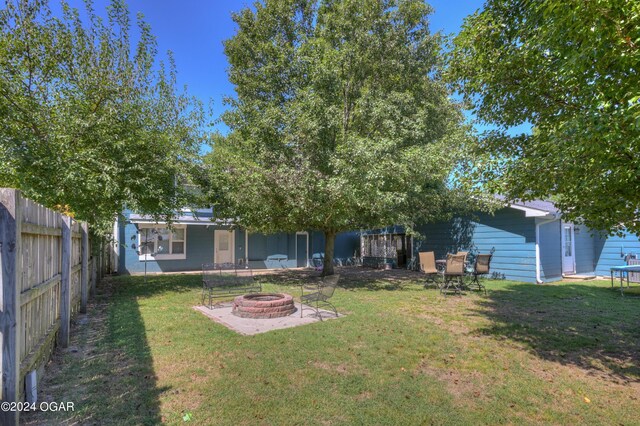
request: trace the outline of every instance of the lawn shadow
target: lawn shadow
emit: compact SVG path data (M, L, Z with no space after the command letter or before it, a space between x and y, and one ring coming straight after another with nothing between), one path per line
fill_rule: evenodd
M334 272L341 275L338 286L343 289L351 290L358 289L366 289L374 291L386 290L389 291L396 291L401 290L407 285L413 283L422 284L422 275L418 272L401 269L386 270L369 268L354 266L336 267ZM309 269L296 269L294 270L278 270L266 272L258 276L258 279L266 283L272 283L284 286L298 287L301 284L320 278L320 272Z
M567 365L574 365L591 373L607 376L616 380L640 382L640 298L621 297L619 293L603 285L567 283L551 285L515 284L506 286L503 291L491 291L486 299L476 302L480 307L477 313L491 319L491 325L479 330L481 334L493 336L500 339L508 339L525 344L532 353L541 358Z
M141 297L145 298L165 294L170 294L190 292L202 288L202 273L168 273L166 274L155 274L145 277L141 275L130 276L126 276L126 284L118 282L119 278L114 277L116 284L123 287L117 290L129 296Z
M120 290L116 279L108 277L98 286L98 294L88 307L88 314L77 316L72 325L70 345L68 349L58 348L46 370L39 394L39 401L69 401L74 403L76 409L71 412L41 412L29 413L21 418L21 423L28 425L53 424L134 424L155 425L163 422L160 412L160 394L168 390L157 386L157 379L143 321L136 298Z

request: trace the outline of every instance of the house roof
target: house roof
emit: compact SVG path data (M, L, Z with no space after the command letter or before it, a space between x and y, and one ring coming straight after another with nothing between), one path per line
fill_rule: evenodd
M551 214L556 214L560 213L553 202L545 200L536 200L524 202L520 201L516 201L511 204L515 205L522 206L548 212Z
M527 201L515 200L508 203L507 207L519 210L524 211L526 217L559 217L560 212L552 201L546 200L537 200ZM505 196L495 196L500 200L506 200Z
M176 224L205 225L232 225L233 221L229 219L212 219L212 211L207 209L201 209L199 210L188 210L180 212L180 213L172 218L172 223ZM131 223L146 224L164 224L164 221L156 221L150 216L133 213L131 213L128 218Z

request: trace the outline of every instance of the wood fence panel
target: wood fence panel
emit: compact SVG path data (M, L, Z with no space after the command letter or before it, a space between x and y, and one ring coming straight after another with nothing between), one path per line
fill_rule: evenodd
M67 347L69 340L69 327L71 316L81 310L86 311L86 304L89 275L89 243L87 226L25 198L17 190L0 188L0 327L2 347L1 352L2 401L21 401L24 394L24 376L49 359L57 335L62 346ZM18 412L0 412L0 425L18 425ZM91 263L91 269L96 270L95 258ZM90 284L95 289L95 277Z
M81 245L82 249L81 250L81 297L80 313L86 313L87 309L88 295L88 282L89 276L88 261L89 251L88 228L86 223L81 224L81 232L82 236Z
M71 272L70 276L71 308L71 316L77 314L80 308L81 298L81 272L82 261L81 257L82 253L82 240L80 223L76 221L72 221L71 228L72 239L71 248Z
M60 247L61 241L60 214L50 210L28 199L22 199L23 203L22 216L22 238L23 242L21 294L20 301L22 309L21 322L24 326L22 330L20 349L20 359L24 360L46 336L47 333L58 319L59 315L60 275L61 258Z
M64 348L68 347L70 338L69 334L71 315L71 304L72 300L71 287L71 255L72 247L71 218L67 216L61 216L60 220L62 229L61 246L62 257L61 262L62 267L61 272L61 287L60 310L60 329L58 337L58 343Z

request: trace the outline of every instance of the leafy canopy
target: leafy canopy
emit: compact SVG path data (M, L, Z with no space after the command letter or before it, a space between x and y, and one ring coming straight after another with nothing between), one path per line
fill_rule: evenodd
M421 0L337 0L315 1L293 0L266 0L232 16L238 27L236 35L224 44L230 65L229 76L238 96L228 100L230 108L222 118L231 130L227 137L217 137L207 161L211 167L213 199L219 216L237 218L239 223L253 231L268 232L310 229L323 231L327 237L326 256L331 257L335 232L400 223L411 226L417 217L432 219L439 217L457 198L447 187L447 180L461 154L459 148L467 134L458 108L449 98L446 86L440 79L442 36L430 33L428 17L432 9Z
M470 181L479 178L485 189L504 194L512 199L531 199L552 196L568 220L583 221L593 229L618 232L625 228L639 234L640 183L640 1L600 0L587 1L571 0L528 1L520 0L488 0L483 10L467 18L460 34L455 39L448 75L470 104L481 121L498 126L498 130L486 133L477 147L476 162L468 169ZM506 129L524 123L533 123L533 135L508 136Z
M198 151L202 112L198 103L175 90L176 74L170 54L168 67L156 61L156 43L148 24L138 17L139 42L133 47L131 42L129 12L122 0L111 1L105 22L94 12L91 1L86 1L86 20L81 20L79 11L62 2L63 15L54 17L45 0L17 0L8 2L0 14L0 186L18 187L29 197L49 206L72 212L78 219L87 221L106 231L115 217L125 206L149 214L168 215L183 204L184 195L175 180L184 178Z

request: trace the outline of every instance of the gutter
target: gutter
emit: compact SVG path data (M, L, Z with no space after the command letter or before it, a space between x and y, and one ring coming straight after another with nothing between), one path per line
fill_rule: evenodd
M536 222L535 227L535 236L536 240L535 244L536 266L536 284L542 284L543 282L541 278L541 273L540 250L540 226L546 224L556 221L559 218L555 217L540 222Z

